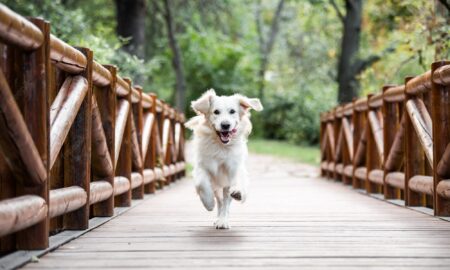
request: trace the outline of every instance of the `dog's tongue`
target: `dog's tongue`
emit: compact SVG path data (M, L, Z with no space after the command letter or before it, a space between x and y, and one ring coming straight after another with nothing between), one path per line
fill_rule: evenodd
M230 139L231 135L231 132L220 132L220 138L223 143L228 143Z

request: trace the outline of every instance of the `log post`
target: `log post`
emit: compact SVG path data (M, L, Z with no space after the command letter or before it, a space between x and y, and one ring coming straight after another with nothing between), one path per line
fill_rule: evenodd
M439 162L442 158L446 148L450 142L450 98L449 96L450 92L450 85L437 84L432 79L431 90L431 114L433 125L432 124L433 134L433 156L434 198L434 214L437 216L450 216L450 199L440 196L437 192L437 185L443 180L442 176L438 174L437 169ZM450 64L450 61L439 61L434 63L431 65L432 75L435 70L442 66Z
M379 167L379 157L377 148L375 140L376 140L374 132L377 132L370 123L369 115L377 109L375 109L370 107L368 103L368 108L366 112L367 126L367 130L366 134L367 138L366 165L367 171L365 185L366 192L370 194L371 193L377 193L377 185L369 180L369 173L373 170ZM373 95L373 94L369 94L367 97L368 102Z
M110 65L103 66L111 73L111 81L109 85L102 87L95 86L93 91L96 98L98 107L101 117L102 124L113 167L113 174L106 178L97 179L95 175L93 175L93 180L103 180L109 182L114 190L115 154L114 144L115 136L115 125L116 103L116 78L117 68ZM93 212L93 216L112 216L114 213L114 197L112 194L107 200L94 204L92 208Z
M321 162L324 162L326 159L326 124L324 120L325 114L326 113L321 113L320 116L320 139L319 144L320 142L321 156ZM326 171L321 165L321 176L324 177L326 176Z
M114 202L116 207L127 207L131 206L131 200L132 196L131 187L132 158L131 145L131 109L128 114L126 122L121 145L119 145L120 150L117 163L116 168L116 176L122 176L126 178L129 182L130 189L116 197ZM131 81L127 79L123 79L127 82L127 86L129 90L129 94L122 98L131 104Z
M50 168L49 185L49 190L56 189L64 187L64 164L63 155L60 154L56 159L53 166ZM49 104L53 103L67 76L66 72L63 71L57 68L55 65L51 64L50 66L51 72L49 84L50 84L49 97ZM58 217L52 218L50 220L50 234L58 232L63 229L63 220L62 215Z
M355 104L357 100L354 100L353 118L354 130L354 150L353 169L352 184L353 188L357 189L361 189L362 185L361 181L354 175L355 170L362 164L365 164L365 155L362 155L363 158L360 160L357 153L360 152L365 152L366 147L367 135L367 127L366 122L364 118L364 112L357 111ZM363 130L366 130L364 133Z
M341 119L342 118L338 117L336 108L334 108L332 113L333 115L333 119L332 124L333 126L334 138L338 138L342 127L341 126ZM336 169L337 164L338 160L338 153L337 155L338 149L338 139L336 139L335 143L335 148L336 150L335 155L333 158L334 162L334 166L332 174L335 181L340 181L342 180L341 175L339 175ZM343 145L339 146L342 147L342 146Z
M185 127L184 123L185 121L185 117L183 113L181 113L181 121L180 119L181 128L180 133L181 131L180 144L180 156L179 160L184 162L185 160ZM186 165L184 165L184 167L181 172L181 177L184 177L186 174Z
M133 151L137 151L140 157L141 163L139 167L133 167L133 171L141 174L143 180L143 159L141 150L142 148L142 136L143 118L142 93L142 89L139 85L135 87L139 94L139 102L132 104L132 111L135 129L135 134L136 134L139 147ZM132 199L140 199L144 198L144 181L142 181L142 184L134 189L133 188L132 195Z
M405 121L405 165L405 206L421 206L421 194L418 193L409 189L409 181L413 176L418 175L424 175L424 156L419 139L413 126L412 121L408 113L405 113L406 120ZM407 82L414 77L405 77L405 104L410 100L412 100L419 97L412 95L408 94L408 86Z
M383 153L384 157L384 164L383 169L384 173L383 177L384 189L384 195L385 199L400 199L398 190L386 183L386 175L392 170L388 170L385 165L392 147L392 145L396 136L396 132L399 132L398 123L399 125L399 118L397 114L397 103L388 102L383 99L383 104L382 109L384 120L384 127L383 131L384 145L383 144L384 149ZM386 85L382 87L383 94L392 86Z
M152 169L155 173L156 161L156 135L157 121L158 121L156 113L157 100L157 96L153 93L151 93L150 96L152 100L152 106L149 111L153 114L154 120L152 124L151 131L150 140L146 156L144 158L144 167ZM156 181L152 181L152 182L144 187L145 194L146 193L155 193L156 189Z
M91 136L92 114L92 75L93 53L89 48L78 48L85 56L87 60L87 64L86 69L80 74L88 81L88 91L83 101L76 117L71 127L65 143L64 152L64 187L74 186L78 186L85 190L88 198L90 193L91 165ZM86 203L84 206L72 212L65 214L63 217L64 228L72 230L80 230L89 228L89 203Z
M50 24L42 19L34 18L30 20L42 31L44 37L44 41L41 46L32 52L23 54L23 91L22 95L15 95L19 97L18 103L22 105L22 113L30 134L45 166L46 175L49 175L48 157L50 140L49 135L49 103L48 96L49 92L50 58ZM49 219L48 216L43 221L17 233L16 244L16 249L42 249L48 247L49 227ZM21 185L17 186L18 190L18 195L31 194L41 196L49 206L48 195L49 197L48 180L48 176L44 183L40 185L30 187Z
M157 112L156 131L155 141L156 155L156 165L163 169L164 165L164 153L162 148L163 122L164 124L165 114L165 104L164 102L160 100L162 105L161 106L161 112ZM167 181L159 181L158 184L159 184L159 188L163 188L164 186L169 184L169 182Z
M0 200L8 199L14 197L16 193L15 182L14 177L11 170L8 166L5 159L4 159L3 155L0 155ZM11 87L11 88L15 88L13 74L21 74L14 72L13 68L15 63L14 51L13 47L2 43L0 43L0 68L4 74L5 78L7 82ZM11 251L15 249L15 234L11 234L1 237L0 238L0 252L7 252Z

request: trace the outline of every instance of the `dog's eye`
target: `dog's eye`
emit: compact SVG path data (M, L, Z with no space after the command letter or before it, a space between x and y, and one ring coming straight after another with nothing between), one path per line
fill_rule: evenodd
M230 114L234 114L235 112L234 108L233 110L232 108L230 111Z
M220 113L220 111L218 110L214 110L214 112L213 112L215 115L219 115Z

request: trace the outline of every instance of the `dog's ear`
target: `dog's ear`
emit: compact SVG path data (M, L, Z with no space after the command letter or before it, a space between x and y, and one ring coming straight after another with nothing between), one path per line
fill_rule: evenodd
M200 98L196 100L191 102L191 106L194 111L198 114L206 114L208 111L210 107L211 103L211 99L216 96L214 89L210 89L204 93Z
M244 111L248 111L249 109L253 109L256 111L262 111L263 109L263 107L259 99L257 98L249 98L245 96L238 94L237 95L240 105L244 110Z

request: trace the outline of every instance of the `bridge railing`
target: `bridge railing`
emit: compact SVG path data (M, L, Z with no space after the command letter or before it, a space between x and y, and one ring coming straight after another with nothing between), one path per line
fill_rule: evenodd
M183 176L185 172L184 154L184 115L157 98L156 94L146 94L141 87L132 84L131 80L119 76L117 68L110 65L102 65L95 61L91 50L87 48L75 48L50 34L50 24L42 19L32 18L27 20L0 3L0 101L0 252L6 252L18 249L45 249L49 243L49 235L68 229L82 230L89 228L89 218L110 216L114 215L114 206L129 207L132 199L142 199L145 193L151 193Z
M321 167L322 175L339 180L346 184L352 184L355 189L363 189L370 194L378 194L386 199L403 199L406 206L422 206L434 209L434 214L438 216L450 216L450 76L450 61L440 61L432 64L430 70L418 76L405 78L405 83L399 86L387 85L378 93L357 99L350 103L339 106L321 115L321 146L322 160ZM352 148L347 146L353 144Z

